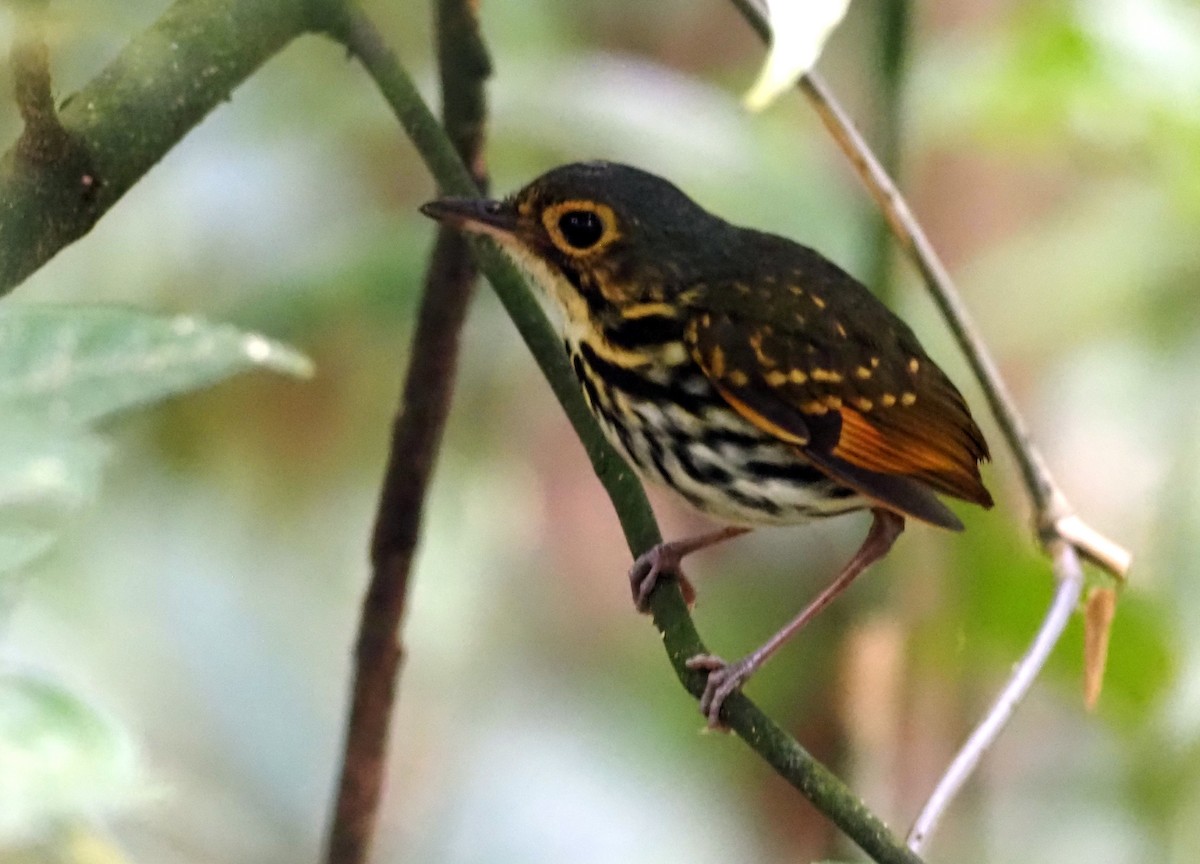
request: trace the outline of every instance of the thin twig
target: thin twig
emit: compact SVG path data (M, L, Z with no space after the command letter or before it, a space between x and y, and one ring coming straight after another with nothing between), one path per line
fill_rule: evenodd
M14 96L24 127L11 152L13 170L24 175L30 186L63 185L67 192L66 199L77 211L85 213L92 209L101 183L89 151L80 138L66 129L60 119L53 98L49 48L45 39L44 22L47 0L11 0L16 26L10 58ZM0 211L5 202L0 194Z
M944 266L900 192L838 102L814 72L800 78L799 86L870 192L903 248L914 262L979 381L1002 433L1019 463L1024 484L1033 502L1040 543L1060 569L1061 548L1070 548L1072 561L1081 555L1121 580L1130 566L1132 554L1091 527L1076 514L1031 441L1014 403ZM1082 589L1059 573L1060 587L1027 655L1014 672L1002 694L958 755L934 796L922 811L921 844L985 751L996 738L1041 667L1046 655L1061 635L1065 599L1073 594L1076 603ZM771 38L766 16L757 0L731 0L764 41Z
M359 864L368 858L382 792L391 717L395 705L403 649L399 638L413 562L420 533L424 502L449 410L459 351L459 337L478 273L463 235L449 228L438 231L425 282L406 376L394 424L371 546L372 576L363 603L355 660L355 670L338 793L328 834L325 860L330 864ZM483 85L491 70L471 0L437 0L437 39L445 128L459 155L472 169L473 178L480 187L486 184L483 133L486 109Z
M42 17L45 12L45 2L12 2L17 26L11 56L14 96L24 127L15 149L16 156L33 165L49 164L63 159L71 148L71 139L59 121L53 100L49 59L49 50L44 37Z
M1015 668L1008 681L980 723L960 750L938 783L914 824L906 841L911 850L921 852L941 817L968 778L972 775L983 755L991 747L1034 682L1065 629L1081 598L1084 584L1084 575L1076 549L1069 543L1059 541L1054 544L1054 564L1057 586L1050 609L1032 644Z
M879 60L878 85L872 111L872 131L876 142L876 152L881 163L895 175L900 169L904 120L903 99L907 52L910 39L911 4L906 0L886 0L877 8L878 32L873 51ZM876 208L871 225L871 239L868 245L870 259L867 271L870 275L868 283L879 298L886 302L890 300L894 286L894 247L887 217Z
M995 417L1020 466L1027 490L1033 502L1042 545L1052 556L1059 545L1066 545L1121 579L1130 564L1130 553L1085 524L1074 512L1029 437L1013 401L946 270L905 201L847 115L814 72L801 79L800 86L867 185L907 252L917 265L929 289L979 381ZM1018 665L1001 696L980 723L938 787L942 794L928 803L921 813L926 825L922 842L988 747L994 742L1044 663L1045 656L1058 641L1065 623L1058 620L1063 608L1059 602L1073 583L1060 581L1060 589L1024 660ZM1075 588L1074 596L1076 603L1081 589Z
M869 189L905 250L913 260L981 385L993 414L1019 464L1027 490L1033 501L1039 527L1043 531L1071 518L1078 521L1030 438L1013 400L946 269L904 199L842 108L815 72L801 78L800 86ZM1101 546L1090 543L1080 547L1080 552L1119 578L1128 567L1128 552L1114 559L1111 540Z
M814 73L800 80L800 85L873 194L906 250L917 264L928 287L980 383L998 423L1021 468L1026 488L1033 502L1042 546L1051 555L1062 543L1122 579L1130 563L1130 554L1116 543L1099 534L1076 515L1033 444L1012 399L949 276L906 203L838 103ZM950 770L962 765L969 772L998 735L1044 662L1034 650L1043 645L1047 654L1063 631L1056 618L1060 605L1056 602L1047 613L1026 660L1018 666L1003 693L1013 695L1013 702L999 700L985 716ZM931 826L965 779L965 774L941 785L951 793L929 803L923 812Z
M623 461L606 442L588 411L564 358L559 341L521 277L493 245L483 241L473 246L478 262L534 356L575 429L617 513L631 551L637 556L659 542L661 537L642 488ZM735 693L727 700L721 717L728 727L880 864L921 864L920 856L908 849L852 791L741 693ZM330 33L364 64L441 187L457 195L479 194L446 137L407 76L365 15L356 10L348 10L344 19L330 27ZM657 587L650 599L651 612L677 676L694 697L702 692L705 675L687 670L685 660L705 651L677 584L668 580Z
M1039 533L1046 549L1056 536L1073 544L1081 555L1121 579L1131 563L1131 553L1084 524L1061 492L1028 434L1018 410L943 263L897 187L836 99L814 71L799 79L800 88L848 159L887 219L897 239L914 262L980 384L991 409L1019 465L1028 492L1033 501ZM731 0L755 30L764 40L771 37L766 17L755 0Z

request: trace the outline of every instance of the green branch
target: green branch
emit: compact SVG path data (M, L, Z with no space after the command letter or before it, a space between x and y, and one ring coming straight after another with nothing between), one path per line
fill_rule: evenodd
M629 543L646 549L662 540L639 482L607 444L591 417L578 386L568 366L560 341L521 275L504 255L487 241L474 240L472 248L482 269L533 355L583 443L607 491L613 499ZM426 105L411 80L365 16L350 12L331 29L331 36L346 45L351 54L358 58L379 88L442 191L450 195L477 196L482 193L454 149L441 124Z
M490 242L476 241L474 248L480 268L491 283L566 412L616 510L631 552L637 557L662 539L642 488L626 464L609 446L587 409L556 336L519 273ZM919 864L921 858L907 849L871 811L841 781L740 692L727 699L722 717L729 727L880 864ZM331 29L331 35L344 43L370 74L444 192L467 196L480 194L439 123L421 99L412 82L366 18L352 12ZM676 581L662 583L650 599L651 612L678 678L695 697L703 690L704 675L686 669L685 660L706 650L693 623Z

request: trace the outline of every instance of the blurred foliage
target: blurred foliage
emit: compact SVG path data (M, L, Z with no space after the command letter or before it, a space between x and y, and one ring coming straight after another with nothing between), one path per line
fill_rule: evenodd
M132 747L123 730L55 684L29 677L3 673L0 677L0 779L0 834L7 838L23 838L35 833L38 826L55 823L61 817L74 818L98 805L103 808L129 794L135 780L131 775Z
M92 429L112 416L220 381L246 368L262 367L302 377L312 374L309 360L288 347L230 326L216 325L191 317L158 318L134 310L78 306L22 306L7 304L0 313L0 410L7 419L0 440L0 577L25 567L49 550L58 534L96 494L104 452Z
M206 324L228 366L203 365L181 345L180 379L134 399L125 388L166 381L158 375L83 385L79 424L8 418L0 435L0 556L26 549L21 573L0 574L5 694L0 700L0 861L290 862L315 858L334 774L367 536L431 227L414 210L435 191L369 82L333 45L309 38L272 61L163 161L91 232L0 304L0 315L50 316L0 337L0 403L12 378L61 357L53 329L121 315L107 335L72 340L80 370L95 349L161 356L177 313L237 322L237 332ZM981 862L1192 862L1200 830L1200 640L1187 612L1200 604L1200 568L1190 547L1200 520L1200 427L1195 369L1200 365L1200 13L1188 0L1015 0L999 4L917 3L901 144L903 186L959 280L1051 466L1081 512L1138 554L1115 623L1106 691L1094 716L1082 711L1079 623L934 843L931 859ZM407 654L378 858L449 862L785 861L848 857L835 832L732 740L687 732L701 726L694 704L676 685L651 627L630 612L621 535L579 448L492 296L481 291L466 332L460 382L429 509L405 638ZM861 275L875 261L871 206L800 99L750 117L737 104L763 53L728 3L531 2L482 5L497 74L490 88L493 187L504 193L553 164L595 156L630 161L667 176L727 218L801 239ZM961 512L969 530L955 537L913 526L889 559L753 682L751 692L896 826L904 826L1032 634L1050 597L1049 564L1035 553L1013 465L989 423L996 459L986 476L1000 503L993 512ZM701 590L697 619L711 646L733 656L764 637L843 561L866 526L854 517L804 529L757 533L690 563ZM52 3L55 88L60 99L92 76L166 1ZM875 4L853 3L821 64L870 136L877 69ZM256 375L95 425L100 414L212 383L246 365L242 327L300 345L318 371L307 384ZM898 265L895 304L983 414L981 398L907 265ZM366 4L407 64L433 93L426 5ZM668 537L699 525L658 496ZM11 142L20 126L12 103L0 102L0 138ZM95 303L132 305L146 312L79 310ZM44 411L62 393L24 402ZM56 553L29 561L60 536Z
M163 318L128 309L79 306L20 306L8 301L0 311L0 405L6 421L0 433L0 602L5 620L21 592L18 577L47 552L97 496L106 451L94 428L118 414L220 381L247 368L262 367L299 376L310 374L310 362L293 350L252 333L186 316ZM132 790L133 749L124 731L99 717L92 708L54 683L0 668L0 838L15 847L48 834L52 846L81 847L69 860L101 860L91 843L78 844L78 833L61 829L92 810L108 810Z

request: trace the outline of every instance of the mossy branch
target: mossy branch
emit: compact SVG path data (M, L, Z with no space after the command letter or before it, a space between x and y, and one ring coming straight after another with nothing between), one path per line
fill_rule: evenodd
M99 75L62 103L56 122L71 145L66 154L52 160L29 160L29 114L24 137L0 159L0 296L5 295L65 246L82 236L160 159L215 107L228 100L233 89L280 49L312 26L310 4L297 0L178 0L151 27L133 39Z

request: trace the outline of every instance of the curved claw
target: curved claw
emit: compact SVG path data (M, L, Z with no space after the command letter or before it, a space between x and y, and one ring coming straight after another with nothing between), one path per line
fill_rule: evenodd
M704 689L699 702L701 713L706 716L708 728L723 731L729 731L720 718L720 712L725 700L734 692L740 689L747 679L753 674L755 667L748 657L733 663L728 663L715 654L701 654L688 659L685 664L690 670L706 670L708 673Z
M649 611L649 597L661 576L674 576L678 579L685 601L690 608L695 601L695 590L683 573L680 565L683 555L672 544L663 543L654 547L636 559L629 572L629 577L633 599L637 610L646 615Z
M629 573L634 602L638 610L644 613L648 611L648 600L660 576L664 574L674 575L678 580L686 603L691 608L695 599L695 590L679 568L683 557L694 552L748 532L749 528L742 526L728 526L709 533L657 545L638 557Z

